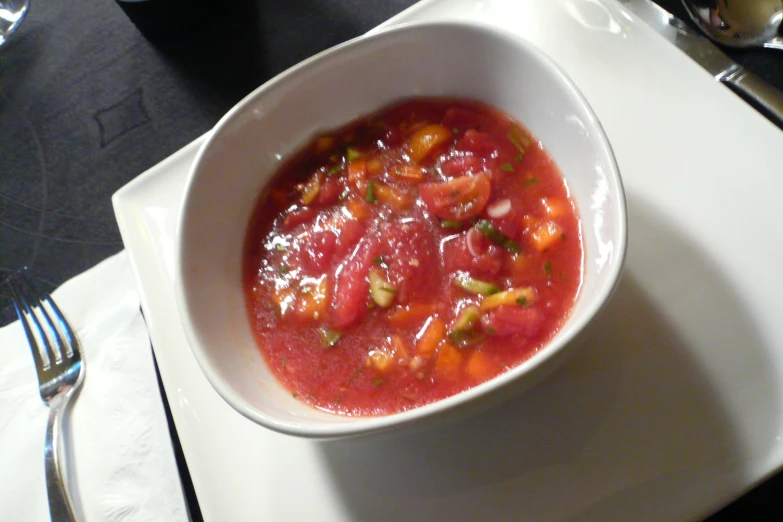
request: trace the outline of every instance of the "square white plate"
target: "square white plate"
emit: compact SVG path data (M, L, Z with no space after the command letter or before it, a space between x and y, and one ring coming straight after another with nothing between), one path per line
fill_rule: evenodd
M478 20L517 32L542 49L572 77L593 107L612 142L625 183L629 213L629 247L625 276L614 298L573 358L541 385L495 410L462 422L410 435L321 443L275 434L240 416L212 390L188 347L176 310L173 292L175 228L185 179L202 137L140 176L115 194L113 202L125 245L130 252L162 378L205 521L284 520L533 520L537 521L684 520L707 516L783 466L781 405L783 400L783 321L779 319L783 258L783 180L780 167L783 133L612 0L425 0L387 23L445 19Z

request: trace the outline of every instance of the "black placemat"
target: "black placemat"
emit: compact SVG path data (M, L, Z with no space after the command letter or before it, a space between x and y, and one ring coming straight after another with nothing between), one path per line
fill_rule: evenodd
M231 106L267 79L319 51L363 33L415 2L411 0L316 0L212 2L214 8L169 22L170 31L146 28L144 36L113 0L41 0L32 2L30 14L16 36L0 50L0 275L26 264L51 289L122 249L109 197L123 185L211 128ZM783 477L776 476L711 518L711 522L758 520L783 520L783 510L777 501L783 491ZM767 51L730 52L735 59L772 84L783 89L783 54ZM194 519L201 519L174 430L175 449ZM13 319L6 285L0 285L0 326ZM687 15L677 0L659 0L660 4L682 18ZM195 6L212 0L191 0Z

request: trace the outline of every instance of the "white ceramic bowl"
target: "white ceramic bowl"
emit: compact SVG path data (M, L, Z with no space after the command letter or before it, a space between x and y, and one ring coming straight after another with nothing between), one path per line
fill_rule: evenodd
M251 93L222 119L202 147L191 170L184 197L178 230L176 291L180 315L193 352L212 385L227 402L246 417L273 430L312 438L333 438L363 434L400 426L415 426L437 419L471 413L535 383L555 367L573 347L572 340L604 306L620 276L626 246L626 209L620 176L608 141L593 112L569 78L534 46L512 35L480 25L457 23L436 23L403 26L354 40L317 55L280 75ZM319 411L297 400L279 384L265 364L252 336L241 286L243 239L257 196L285 157L303 146L314 134L340 125L397 100L418 95L440 95L481 100L503 110L525 124L544 145L562 171L580 213L586 254L584 283L570 318L549 344L528 361L487 382L450 398L402 413L377 417L349 417Z

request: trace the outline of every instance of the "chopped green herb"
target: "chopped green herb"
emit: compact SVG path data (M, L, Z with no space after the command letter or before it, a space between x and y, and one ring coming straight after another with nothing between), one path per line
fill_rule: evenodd
M284 275L288 273L290 270L290 269L287 265L283 264L279 266L279 272Z
M349 161L353 161L362 157L362 154L356 149L352 147L347 147L346 152L346 159Z
M371 181L368 184L367 193L366 198L365 198L368 203L373 203L377 202L374 190L374 183L375 182Z
M335 175L339 173L344 169L341 165L338 165L331 167L326 173L327 176L331 176Z
M457 229L462 227L462 222L457 220L440 220L440 226L443 228L457 228Z
M322 328L318 330L323 346L328 348L334 346L340 339L342 335L340 332L326 328Z
M514 158L517 163L521 163L524 157L524 154L519 154L514 157L516 158Z
M489 327L486 329L488 335L494 335L496 332L495 328Z
M530 178L526 180L525 179L524 186L527 186L538 183L541 180L538 178Z
M551 262L547 261L544 265L544 269L546 274L547 279L551 279L552 273L552 271Z
M383 379L377 378L372 381L372 385L375 389L376 388L380 386L384 383Z
M515 170L512 164L510 163L505 163L500 166L500 169L507 172L514 172Z
M459 131L460 130L456 127L454 127L451 129L454 134L457 134Z
M518 305L525 307L528 306L527 298L525 296L521 296L523 297L519 297L516 301Z
M515 253L520 252L520 244L508 237L499 230L490 222L486 220L481 220L476 223L477 228L482 232L485 237L495 244Z

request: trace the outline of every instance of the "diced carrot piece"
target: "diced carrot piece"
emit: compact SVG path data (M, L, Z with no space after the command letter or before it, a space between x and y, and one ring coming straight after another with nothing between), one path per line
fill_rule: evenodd
M357 198L350 198L346 203L346 208L351 215L358 221L363 221L368 218L370 214L370 210L368 204L362 200Z
M306 205L314 201L318 195L321 187L322 176L321 172L317 172L304 184L297 185L297 189L302 193L302 203Z
M437 379L452 380L459 376L460 365L462 361L463 357L461 352L449 342L445 342L439 347L437 359L435 363L435 375Z
M419 303L414 303L402 308L398 308L389 316L388 320L389 324L396 327L412 325L423 321L437 312L438 308L436 304L432 303L427 304Z
M367 160L367 170L370 175L375 175L380 173L383 169L383 165L381 161L377 157Z
M550 220L540 223L534 227L529 234L532 243L536 250L540 252L546 250L561 241L562 229L556 222Z
M498 368L495 362L483 352L477 350L472 353L468 359L465 368L465 372L476 381L482 382L494 376L497 372Z
M404 210L410 207L411 201L410 197L405 192L390 186L379 183L375 183L373 188L376 199L380 202L398 210Z
M400 364L406 364L409 359L409 348L407 342L398 335L393 335L391 342L391 348L394 354L396 361Z
M555 219L564 215L568 212L569 206L567 202L560 198L548 198L544 197L541 200L546 216L551 219Z
M440 343L445 339L447 333L445 324L439 317L434 317L427 326L417 344L417 353L425 357L431 357Z
M331 136L321 136L316 139L315 146L315 151L319 154L323 154L330 151L334 147L335 143L335 138Z
M411 165L402 165L394 168L393 174L397 177L409 181L415 182L419 182L423 180L424 175L424 171L419 167Z
M507 269L510 273L512 279L525 278L532 266L532 259L530 255L521 252L513 255L507 262Z
M394 354L390 349L385 348L381 349L375 349L369 352L366 363L367 366L371 366L381 372L385 372L391 369L394 362Z
M412 160L417 163L423 159L438 145L452 138L452 134L450 130L438 124L429 124L415 131L410 138L408 145L408 152Z
M360 192L363 197L366 193L367 177L367 162L363 159L358 159L351 162L347 165L349 183Z

